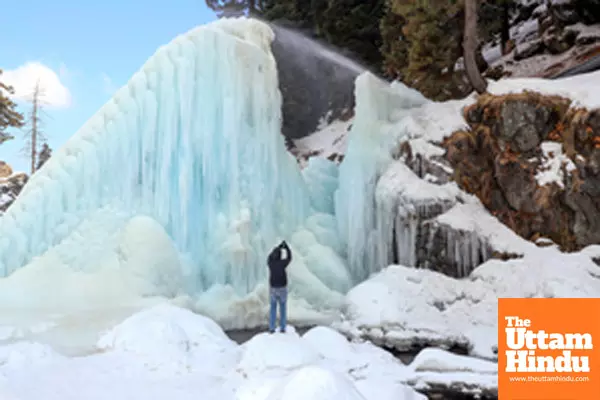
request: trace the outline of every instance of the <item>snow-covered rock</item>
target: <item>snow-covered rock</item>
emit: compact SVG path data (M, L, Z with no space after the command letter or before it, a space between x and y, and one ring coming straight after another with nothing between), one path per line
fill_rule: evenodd
M457 280L432 271L396 266L392 266L352 289L346 297L345 320L338 325L339 330L351 338L366 338L384 346L406 351L421 347L434 346L448 349L460 347L473 355L496 360L497 342L497 298L504 297L600 297L600 270L586 253L564 254L553 248L542 248L529 251L523 258L508 261L490 260L475 269L467 279Z
M498 367L496 363L453 354L440 349L430 348L421 351L415 358L409 367L415 373L408 381L413 387L431 395L436 394L446 398L450 397L455 393L461 393L462 396L471 395L477 398L497 398L498 377L497 375Z

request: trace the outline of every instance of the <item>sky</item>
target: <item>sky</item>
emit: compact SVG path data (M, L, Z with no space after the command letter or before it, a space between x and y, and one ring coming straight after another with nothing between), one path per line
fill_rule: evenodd
M54 149L61 147L102 105L108 101L116 90L127 83L130 78L159 47L196 26L201 25L217 18L206 6L204 0L105 0L101 1L77 0L17 0L2 4L3 17L0 26L0 68L4 71L0 80L13 86L20 113L29 114L31 106L27 102L38 80L43 93L44 107L42 117L42 128L50 146ZM0 159L9 163L15 171L29 172L29 160L21 153L24 143L22 131L11 130L15 139L0 145Z

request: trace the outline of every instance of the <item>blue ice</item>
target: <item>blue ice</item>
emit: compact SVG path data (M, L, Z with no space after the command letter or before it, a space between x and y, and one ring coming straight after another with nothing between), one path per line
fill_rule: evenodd
M265 277L264 259L267 251L278 239L290 236L312 212L307 188L294 159L286 152L280 131L281 105L275 61L270 52L271 30L254 20L224 21L195 29L159 49L133 78L57 152L50 162L32 178L20 197L0 221L0 274L8 275L61 242L98 209L109 206L123 214L121 219L140 214L152 217L164 227L180 252L194 263L198 289L203 290L215 283L231 284L241 292L248 292ZM92 262L86 254L90 249L72 248L65 261L77 269L83 269L81 264Z

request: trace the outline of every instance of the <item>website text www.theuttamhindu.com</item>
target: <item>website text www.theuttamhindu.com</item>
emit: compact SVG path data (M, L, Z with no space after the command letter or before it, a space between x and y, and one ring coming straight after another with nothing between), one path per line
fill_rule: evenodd
M511 377L508 379L512 382L527 382L531 383L540 382L588 382L590 377L584 376L525 376L520 377Z

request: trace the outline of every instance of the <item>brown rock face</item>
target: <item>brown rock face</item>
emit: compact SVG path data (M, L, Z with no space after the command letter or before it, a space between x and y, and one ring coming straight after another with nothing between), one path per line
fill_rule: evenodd
M558 97L547 97L536 93L526 92L521 94L498 96L485 95L480 97L477 103L463 110L471 130L456 132L445 140L446 158L455 169L454 179L463 190L476 195L491 212L504 223L524 238L534 241L547 237L566 251L576 250L588 245L600 243L600 110L570 109L570 100Z
M3 161L0 161L0 217L7 210L17 197L28 180L28 175L23 173L13 174L13 170L8 164Z
M13 173L13 171L11 167L6 162L2 161L0 161L0 178L5 178L10 177Z

